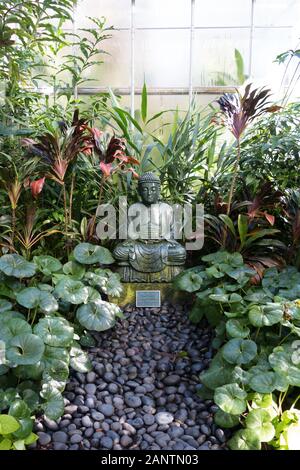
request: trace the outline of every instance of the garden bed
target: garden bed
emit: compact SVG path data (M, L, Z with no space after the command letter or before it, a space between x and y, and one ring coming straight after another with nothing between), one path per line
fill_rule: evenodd
M88 351L94 369L86 374L76 372L72 373L64 393L65 411L61 419L56 422L46 419L37 420L35 426L39 439L35 447L42 449L67 450L88 449L149 449L194 450L225 449L227 432L217 427L213 422L213 416L218 408L211 400L203 400L196 394L199 387L199 375L202 370L206 369L212 356L211 342L213 330L204 323L200 327L189 322L185 306L164 304L161 309L145 309L129 307L124 311L124 319L118 320L115 328L106 332L94 335L97 345Z

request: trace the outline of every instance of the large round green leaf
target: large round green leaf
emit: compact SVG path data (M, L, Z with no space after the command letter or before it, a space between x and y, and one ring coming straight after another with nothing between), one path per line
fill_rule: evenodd
M17 254L7 254L0 257L0 271L4 272L8 276L12 276L20 279L25 278L31 277L35 274L36 270L35 264L27 261L21 256Z
M177 288L184 291L191 292L195 292L195 291L199 290L202 284L203 280L200 274L191 270L184 273L177 277L174 282L175 282L176 289Z
M214 399L215 403L225 412L234 415L240 415L245 411L247 402L246 401L247 393L236 384L232 383L219 387L215 390Z
M17 431L13 433L13 437L18 440L22 440L29 436L32 432L33 426L33 420L30 418L23 418L18 420L20 427Z
M250 329L248 328L243 320L233 319L231 319L226 322L226 330L228 335L233 338L245 338L249 335L250 331Z
M251 399L252 403L251 404L253 408L267 408L271 407L273 400L272 393L262 394L256 392L255 394L254 392L252 397L251 395Z
M59 271L62 267L62 265L60 261L55 258L51 256L45 255L42 255L38 256L34 256L33 261L37 267L37 269L41 272L46 276L51 276L52 273Z
M232 376L233 379L232 382L236 382L241 385L248 385L251 375L248 371L243 370L240 366L236 366L233 371Z
M98 299L101 299L101 294L94 288L90 286L87 286L88 292L88 296L87 303L91 302Z
M47 318L40 319L38 323L34 326L34 333L42 339L44 343L50 346L63 348L68 346L72 343L74 335L74 328L71 327L65 319L59 318L45 317Z
M54 291L57 296L63 300L69 302L73 304L81 304L86 302L88 298L88 290L86 286L82 282L73 280L66 277L65 279L61 279L56 286Z
M14 375L19 378L25 380L29 379L36 380L40 380L41 377L44 369L44 364L40 361L31 365L21 365L14 368Z
M239 423L239 416L226 413L222 410L218 410L214 416L214 420L217 425L223 428L231 428L237 426Z
M27 333L31 333L32 331L31 327L28 322L22 319L18 318L10 318L1 324L0 335L0 339L7 341L16 336L22 334Z
M64 348L60 347L54 347L46 345L45 344L45 348L42 360L46 368L52 365L53 361L57 360L61 360L68 364L70 359L70 356L68 350Z
M36 364L41 358L43 354L44 350L44 344L42 340L37 336L33 334L21 334L11 339L8 344L6 354L9 361L17 365L27 365Z
M52 313L58 310L58 305L57 301L53 295L49 292L40 289L35 287L29 287L24 289L18 293L16 299L19 304L27 308L27 309L31 309L39 307L41 311L47 314Z
M12 305L12 303L4 299L0 299L0 314L6 311L9 311L11 309Z
M51 363L48 363L45 369L44 374L47 373L51 378L52 379L59 382L66 382L68 378L69 374L69 370L68 363L67 363L62 360L56 359L51 361Z
M247 428L251 429L253 433L255 433L259 438L261 442L268 442L273 439L275 433L275 429L271 422L273 420L267 410L261 409L255 409L250 411L246 418L246 424Z
M274 372L269 372L263 371L252 376L249 382L250 387L255 391L261 393L272 393L275 389L283 391L288 387L288 383L283 380L285 378ZM251 368L250 371L251 373Z
M18 419L30 417L31 413L31 412L28 406L25 401L21 400L16 400L11 403L11 404L9 408L9 415L13 416Z
M63 265L63 270L64 274L69 276L70 277L75 280L80 280L84 277L85 273L85 267L75 261L70 261Z
M208 388L213 390L232 381L232 373L234 368L227 363L223 358L221 352L218 352L213 359L210 364L208 370L204 371L200 374L200 379L203 384Z
M259 450L261 449L261 445L260 440L256 434L255 433L254 434L252 429L245 429L243 430L237 431L232 438L228 441L228 445L231 450Z
M41 393L40 393L45 402L43 405L44 412L47 417L53 420L57 420L64 412L64 401L62 396L60 392L51 386L46 384L47 385L43 385Z
M37 393L30 389L24 389L22 392L22 396L23 400L27 405L30 409L30 410L34 411L38 405L39 401L39 397L38 397Z
M121 294L123 290L122 282L121 284L119 273L112 273L108 278L104 288L102 288L103 292L108 295L115 297L120 297Z
M280 322L283 318L283 312L281 304L277 303L268 303L265 305L255 305L250 308L248 316L249 316L249 320L252 325L256 327L271 326L275 324Z
M232 364L247 364L251 362L257 354L257 347L255 342L251 340L246 340L235 338L228 341L223 348L222 351L223 358L228 362Z
M0 435L5 435L10 434L18 430L20 426L17 420L12 416L1 414L0 417Z
M15 311L6 311L0 314L0 327L13 318L18 318L24 320L26 320L25 319L24 315L19 312Z
M120 310L118 306L114 304L110 303L98 299L93 302L83 305L79 307L76 313L76 317L82 326L90 330L100 331L104 331L114 326L116 320L116 316L120 314Z
M292 361L291 354L288 350L284 350L284 347L279 347L274 349L273 353L269 357L269 361L274 371L280 374L285 376L290 385L300 387L300 368L298 365L294 365Z
M104 264L111 264L115 261L108 249L101 246L93 245L89 243L82 243L77 245L74 250L74 254L75 260L82 264L88 264L88 265L97 263Z
M89 372L92 368L92 365L86 352L83 351L79 346L75 345L71 348L70 355L70 366L75 370L79 372L85 373Z

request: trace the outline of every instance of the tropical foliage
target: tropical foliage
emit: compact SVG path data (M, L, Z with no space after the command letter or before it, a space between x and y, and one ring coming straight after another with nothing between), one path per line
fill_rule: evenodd
M299 289L300 274L296 268L289 266L280 272L275 268L269 268L265 272L260 286L253 285L252 278L255 272L244 263L241 254L220 251L203 257L203 265L189 270L179 276L176 281L177 288L194 293L195 301L190 317L192 321L199 322L204 315L216 328L216 334L213 345L217 351L207 371L201 372L200 379L202 386L199 395L213 398L220 409L216 414L215 420L218 425L235 429L240 426L229 442L229 448L236 450L257 450L268 445L278 449L294 449L296 436L299 431L299 411L295 407L299 397L300 378L299 343L300 330Z

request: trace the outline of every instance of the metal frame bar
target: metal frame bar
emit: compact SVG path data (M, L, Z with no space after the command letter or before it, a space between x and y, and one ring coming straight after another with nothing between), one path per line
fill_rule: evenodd
M189 67L189 103L191 106L193 95L193 65L194 35L194 18L195 4L195 0L191 0L191 14L190 35L190 46Z
M130 93L131 97L131 107L130 105L131 112L131 116L134 117L135 109L135 0L131 0L131 26L130 30L131 34L131 73L130 71L131 79Z
M116 28L116 31L129 31L131 44L130 73L130 87L115 88L115 93L124 96L130 95L130 112L134 118L135 106L135 95L140 95L143 89L135 87L135 31L185 30L190 32L189 65L189 83L188 87L161 88L157 87L149 88L147 91L149 95L188 95L190 105L194 94L220 94L226 92L235 92L235 86L208 86L206 87L193 85L193 70L194 48L195 31L200 30L245 29L249 30L249 66L248 73L250 78L252 73L253 41L254 29L289 29L295 27L290 25L282 26L274 26L270 25L262 26L254 26L254 16L255 0L251 0L251 8L250 25L236 26L195 26L194 21L195 4L196 0L191 0L191 13L189 26L139 27L135 25L135 0L131 0L130 9L130 27L124 27ZM76 100L79 95L90 95L107 92L108 88L103 86L87 87L80 87L74 86L74 96ZM76 16L76 6L74 6L72 20L72 32L76 32L77 27ZM43 92L43 86L37 90ZM76 57L76 51L74 50L74 57Z
M252 64L253 46L254 26L254 14L255 4L255 0L251 0L251 25L250 29L249 46L249 65L248 74L251 79L252 73Z
M189 87L176 87L164 88L155 87L147 89L147 95L189 95ZM220 94L225 92L232 93L237 89L233 84L232 86L211 86L207 87L201 86L197 87L193 86L193 94ZM78 87L78 95L92 95L100 93L108 93L108 87L104 86L99 86L97 87ZM114 88L114 93L118 95L125 96L131 96L132 92L131 87L121 87L117 88ZM142 95L142 87L135 88L134 91L135 95ZM35 89L35 91L40 91L41 93L48 89L48 87L40 87L39 89ZM58 90L62 91L68 88L59 88Z

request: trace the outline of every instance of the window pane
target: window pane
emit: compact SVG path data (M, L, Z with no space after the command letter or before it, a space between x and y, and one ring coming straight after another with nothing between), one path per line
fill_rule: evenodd
M181 87L188 86L189 68L189 39L190 35L189 31L181 30L177 31L173 30L160 30L156 31L136 31L135 50L136 86L142 86L145 78L148 87Z
M237 69L237 63L235 57L235 50L237 50L243 61L244 65L244 76L248 71L249 41L249 31L244 29L220 29L209 30L196 30L195 35L193 69L193 86L239 85Z
M299 0L256 0L255 4L254 13L254 24L257 26L290 26L295 25L298 20L299 22L300 12L300 4Z
M214 26L249 26L251 17L251 0L210 0L203 2L203 0L195 0L195 26L209 27Z
M135 13L135 22L137 27L181 27L190 25L190 14L191 0L136 0Z
M111 26L112 24L115 28L122 27L129 27L130 25L131 9L130 11L131 4L131 0L79 0L76 12L76 20L78 27L88 27L92 25L92 22L87 17L98 17L104 16L107 21L107 25Z
M83 76L93 80L84 84L85 87L105 86L116 87L130 87L130 31L113 31L110 39L104 41L100 47L108 53L100 56L104 63L90 68L85 72ZM98 59L99 55L94 58Z
M263 80L267 84L275 88L281 81L283 72L285 65L281 66L273 62L278 54L294 47L291 29L289 28L280 29L280 30L264 28L259 28L254 30L253 45L253 67L252 65L253 76L257 79Z

